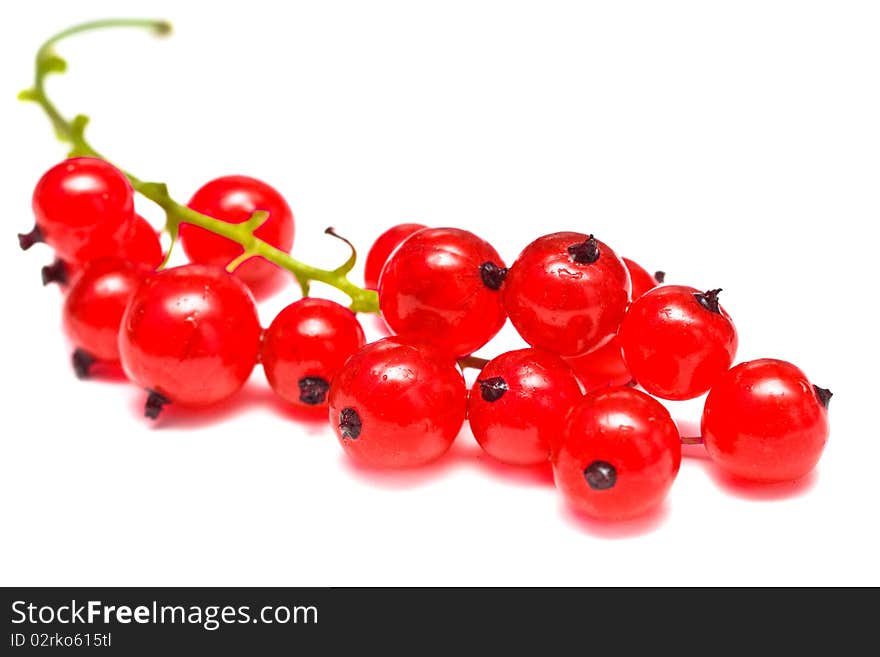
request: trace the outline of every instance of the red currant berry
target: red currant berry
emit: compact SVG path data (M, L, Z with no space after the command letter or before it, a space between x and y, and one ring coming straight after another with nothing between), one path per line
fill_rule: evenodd
M513 325L526 342L535 347L543 348L565 356L577 356L601 347L614 336L624 315L630 294L630 280L624 263L609 247L591 236L572 232L559 232L539 238L525 248L511 268L505 285L504 303Z
M261 330L253 297L240 281L220 268L200 265L187 265L156 272L147 277L131 299L123 318L119 336L119 348L122 365L129 378L152 393L146 411L147 417L156 417L163 404L170 402L190 407L205 406L223 401L242 387L256 363L260 344Z
M619 340L616 336L605 345L591 352L567 360L587 390L630 384L633 378L623 358ZM632 285L632 299L636 299L663 282L665 275L662 271L652 275L635 262L626 258L622 258L631 277Z
M367 254L365 269L365 286L369 289L378 290L380 275L388 259L395 249L409 236L426 226L415 223L405 223L391 227L377 238Z
M640 265L634 261L625 257L621 257L630 275L631 283L631 299L636 300L650 290L664 283L665 279L665 272L659 270L652 275Z
M404 337L431 344L454 356L468 355L487 343L502 327L505 317L500 290L507 271L499 255L491 245L470 232L453 228L428 228L417 232L404 241L385 264L380 281L379 293L382 315L391 331Z
M575 372L581 382L588 391L606 387L625 386L632 382L633 378L623 358L619 340L616 336L609 342L600 348L586 354L572 358L567 358L566 361Z
M730 318L718 302L718 290L712 290L704 293L686 286L663 286L652 290L633 302L621 326L619 336L626 364L636 381L648 392L659 397L675 400L689 399L705 393L730 367L735 355L738 342L736 330Z
M91 262L72 280L63 308L63 322L65 330L76 349L73 359L74 370L79 378L86 378L93 360L114 363L119 361L118 334L124 311L130 299L148 272L143 266L116 259L104 259Z
M142 264L154 271L163 261L163 253L158 233L153 228L141 215L136 215L126 237L116 252L116 257L135 263Z
M649 396L632 388L620 387L599 390L588 394L568 414L561 443L552 458L556 483L567 502L578 511L598 519L624 519L641 515L657 505L664 499L678 472L681 460L680 437L674 422L663 405Z
M261 359L267 379L275 392L286 401L300 405L325 407L331 379L342 367L347 359L364 345L364 333L354 314L348 309L332 301L314 298L304 298L288 306L279 313L264 334L261 349Z
M246 176L234 175L217 178L207 183L196 192L188 204L191 209L228 223L238 224L247 220L258 210L269 212L269 217L255 232L255 236L286 253L292 248L294 236L294 219L290 207L279 192L265 182ZM196 263L225 266L243 253L243 247L237 243L197 226L183 223L180 227L180 240L186 254L191 261ZM235 274L249 286L254 293L261 295L273 290L278 278L286 274L272 263L260 257L255 257L246 261L235 270Z
M516 465L529 465L546 463L550 456L550 446L561 439L566 413L582 396L578 381L571 369L562 358L550 352L536 349L524 349L505 353L490 361L481 371L469 394L468 415L471 428L477 441L488 454L505 463Z
M831 395L829 391L812 385L803 372L788 362L772 359L760 359L739 364L716 381L706 400L702 420L702 431L704 443L711 458L725 471L738 477L761 482L774 482L794 480L803 477L815 467L825 446L829 432L827 405Z
M394 336L368 345L351 357L331 382L329 401L331 422L344 449L357 460L374 467L409 467L421 465L436 459L446 452L456 437L465 419L467 394L463 376L449 357L426 346L411 344Z
M133 189L124 174L109 163L95 158L82 157L65 160L44 174L37 184L33 196L33 208L36 218L37 232L33 240L23 239L29 236L20 236L24 249L33 241L45 240L63 259L80 263L115 254L131 226L134 216Z

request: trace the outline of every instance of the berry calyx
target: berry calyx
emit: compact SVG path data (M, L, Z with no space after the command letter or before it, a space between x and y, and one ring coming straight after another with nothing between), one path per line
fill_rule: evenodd
M508 271L507 267L500 267L493 262L488 261L480 264L480 276L484 285L491 290L496 291L500 289L507 275Z
M721 308L718 299L719 295L722 290L721 288L717 288L701 293L695 293L694 296L702 307L716 314L721 314Z
M90 370L96 359L92 355L80 348L76 348L72 354L71 359L71 364L76 377L81 380L88 379L90 372Z
M817 397L823 406L828 409L830 400L834 394L828 389L824 388L814 385L813 387Z
M20 249L24 251L28 250L34 245L40 243L45 243L45 239L39 226L35 225L31 231L27 233L19 233L17 236Z
M670 285L654 288L632 303L620 328L619 339L625 362L636 381L649 393L665 399L682 400L696 397L708 391L713 385L732 365L738 343L737 333L731 318L717 301L717 290L703 293L691 287Z
M316 298L306 298L289 305L279 313L264 333L260 350L263 367L268 381L274 392L287 402L307 407L326 406L329 383L349 358L363 346L365 340L364 333L354 313L335 302Z
M515 328L528 344L569 357L577 356L599 348L614 338L626 310L631 288L630 278L624 263L609 247L592 236L571 232L560 232L538 238L524 249L510 269L504 287L504 305Z
M494 377L477 379L477 383L482 399L491 403L499 400L509 389L505 379L499 376Z
M724 374L714 385L705 402L701 425L703 440L710 457L725 471L737 477L758 482L778 482L798 479L809 473L816 465L824 449L829 433L827 404L831 393L813 385L802 371L791 363L775 359L760 359L739 364Z
M343 408L339 415L339 422L338 426L340 433L341 439L355 440L359 438L362 428L362 423L360 417L354 408Z
M468 417L475 439L488 454L503 462L514 465L534 465L548 462L552 445L560 441L567 412L582 396L576 376L562 358L551 352L530 348L503 353L488 363L471 389L468 404Z
M467 393L462 375L449 356L426 345L407 342L395 336L368 345L351 357L331 382L329 401L331 423L344 450L355 459L373 467L390 468L414 467L435 460L447 451L457 435L465 419Z
M599 259L601 252L599 244L592 234L587 239L582 242L574 244L568 247L567 251L572 261L579 264L591 264L595 262Z
M329 384L327 380L320 377L310 376L299 379L297 383L299 390L299 401L305 404L313 406L320 404L326 401L326 397L329 390Z
M154 420L158 419L164 407L170 403L171 403L169 399L160 393L150 390L144 405L144 416L149 419Z
M62 287L67 285L70 279L68 267L62 259L55 258L52 263L41 268L41 280L44 287L54 282Z
M560 445L554 450L552 459L556 483L565 500L576 510L592 517L602 519L624 519L641 515L659 504L665 497L679 470L681 459L681 448L678 431L668 412L659 402L642 392L626 387L617 387L588 393L568 414Z
M593 462L584 469L584 476L590 488L594 490L606 490L613 487L616 484L617 474L615 467L611 464L607 462L598 460Z
M383 318L391 331L408 339L429 343L455 357L468 355L486 344L502 327L505 317L500 287L504 279L502 272L504 265L499 255L491 245L470 232L453 228L427 228L412 234L393 253L383 269L379 285L380 306Z

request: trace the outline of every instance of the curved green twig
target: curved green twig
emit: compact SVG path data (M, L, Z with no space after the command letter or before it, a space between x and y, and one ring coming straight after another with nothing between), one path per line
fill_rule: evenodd
M354 254L340 267L330 270L314 267L295 259L289 254L256 237L254 231L265 218L265 213L258 212L248 221L238 224L230 224L195 211L175 201L170 195L164 183L143 181L129 172L125 172L135 190L161 207L166 213L166 229L175 243L181 222L192 224L239 243L244 250L242 256L231 264L237 265L251 257L262 257L288 271L296 278L302 288L304 296L308 294L310 281L318 281L339 289L351 298L351 309L357 312L378 312L378 297L374 291L361 288L348 280L347 275L354 263ZM81 114L68 121L49 98L45 90L45 79L53 73L64 73L67 64L55 51L56 44L72 35L105 28L128 27L145 29L159 35L169 34L172 26L167 21L144 19L106 19L79 24L62 31L48 39L39 49L36 56L34 85L18 94L20 99L37 103L42 108L51 122L58 138L72 146L68 156L87 156L107 159L91 146L84 134L89 118Z

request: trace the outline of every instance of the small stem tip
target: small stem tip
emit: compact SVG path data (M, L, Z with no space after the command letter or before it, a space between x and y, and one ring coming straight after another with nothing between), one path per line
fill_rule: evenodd
M156 420L159 416L164 406L170 403L170 400L162 394L149 389L147 398L144 407L144 416L152 420Z
M69 278L66 264L60 259L56 258L52 263L41 268L41 280L44 287L52 283L56 283L63 286L69 282Z
M657 270L653 275L655 280L658 284L664 284L666 276L666 272L661 270Z
M476 356L471 355L462 357L457 360L458 365L463 369L467 368L472 369L481 370L489 363L488 359L478 357Z
M830 400L834 394L828 389L824 388L814 385L813 387L816 395L821 404L828 410Z
M90 370L92 365L96 360L90 353L78 348L74 350L71 359L72 367L77 378L81 380L89 378Z
M20 233L17 235L20 248L25 251L31 248L35 244L40 243L44 243L45 241L43 234L39 227L36 224L31 231L27 233Z
M717 314L721 314L721 310L718 299L718 295L723 289L719 288L710 290L704 293L698 293L694 295L699 304L704 308L709 311Z
M703 440L702 436L681 436L681 445L703 445Z
M491 290L496 291L500 289L508 273L508 268L500 267L493 262L488 261L481 264L479 269L482 282L485 286Z
M597 241L592 234L583 242L575 244L568 247L567 251L572 261L579 264L591 264L597 261L601 255Z

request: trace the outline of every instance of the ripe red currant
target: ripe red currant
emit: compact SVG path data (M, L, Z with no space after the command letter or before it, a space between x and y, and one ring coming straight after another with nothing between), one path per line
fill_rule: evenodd
M205 406L223 401L242 387L256 363L260 344L261 330L253 297L241 282L221 268L201 265L187 265L156 272L147 277L131 299L122 320L119 337L119 348L122 365L130 379L151 392L145 412L148 417L156 418L163 404L170 402L189 407Z
M383 317L391 331L404 337L431 344L454 356L468 355L487 343L502 327L505 317L500 290L507 271L499 255L491 245L470 232L453 228L426 228L412 235L393 253L383 269L379 289L380 305Z
M489 362L481 371L469 394L468 415L471 428L477 441L488 454L503 462L516 465L528 465L545 463L549 460L551 443L560 441L567 412L582 396L576 376L562 358L550 352L531 348L504 353Z
M640 265L634 261L625 257L621 257L630 275L631 283L631 299L636 300L650 290L664 283L666 274L662 271L658 271L653 274L651 274Z
M134 218L133 189L124 174L109 163L96 158L80 157L66 160L47 171L38 182L33 194L33 208L36 219L35 233L20 236L21 247L28 248L34 241L45 241L65 260L81 263L102 257L115 255L127 234Z
M633 302L620 328L619 337L625 361L634 378L648 392L659 397L675 400L689 399L705 393L730 367L736 352L738 340L735 328L730 318L718 302L719 289L704 292L685 286L663 286L652 290Z
M510 270L504 289L504 303L513 325L526 342L533 346L547 349L564 356L577 356L604 346L616 333L630 297L631 282L624 263L609 247L592 236L571 232L559 232L539 238L524 249Z
M587 394L568 414L561 443L552 456L556 484L568 503L578 511L598 519L623 519L638 516L659 504L665 497L678 472L681 459L680 437L675 424L664 406L649 396L633 388L620 387L598 390Z
M115 253L115 257L135 263L142 264L153 270L159 266L163 259L163 252L158 234L146 220L141 215L136 215L126 236Z
M304 298L288 306L279 313L264 334L261 349L261 359L267 379L275 392L288 402L310 406L325 405L331 379L342 367L347 359L364 345L364 333L353 312L335 302L314 298Z
M826 444L829 431L827 407L831 392L812 385L803 372L789 362L772 359L760 359L739 364L716 381L706 400L702 420L703 439L709 455L724 470L738 477L761 482L774 482L798 479L809 473L816 465Z
M232 175L214 179L198 189L187 205L192 209L225 222L236 224L246 221L258 210L269 212L269 217L255 232L255 236L283 251L290 251L294 237L294 219L290 207L278 191L266 183L248 176ZM193 225L184 223L180 227L180 240L186 254L190 260L196 263L225 266L244 252L240 244ZM279 278L285 275L283 271L272 263L260 257L253 257L242 264L234 271L258 296L272 291Z
M365 266L365 286L369 289L378 290L380 276L383 268L393 251L409 236L426 226L415 223L404 223L392 227L380 235L371 247L367 255Z
M63 307L63 324L67 334L76 348L72 360L75 372L79 378L87 377L93 361L114 363L119 361L118 335L124 311L130 299L148 272L144 266L116 259L103 259L88 263L72 281Z
M605 345L591 352L567 360L588 391L603 387L628 385L633 378L623 358L619 340L616 336ZM632 299L635 300L651 289L662 283L665 276L664 272L657 272L653 276L635 262L626 258L622 258L630 275L632 283Z
M343 447L351 456L370 466L396 468L422 465L439 457L447 451L457 435L465 419L467 393L463 377L450 357L427 346L408 343L395 336L368 345L351 357L331 382L329 401L331 423Z

